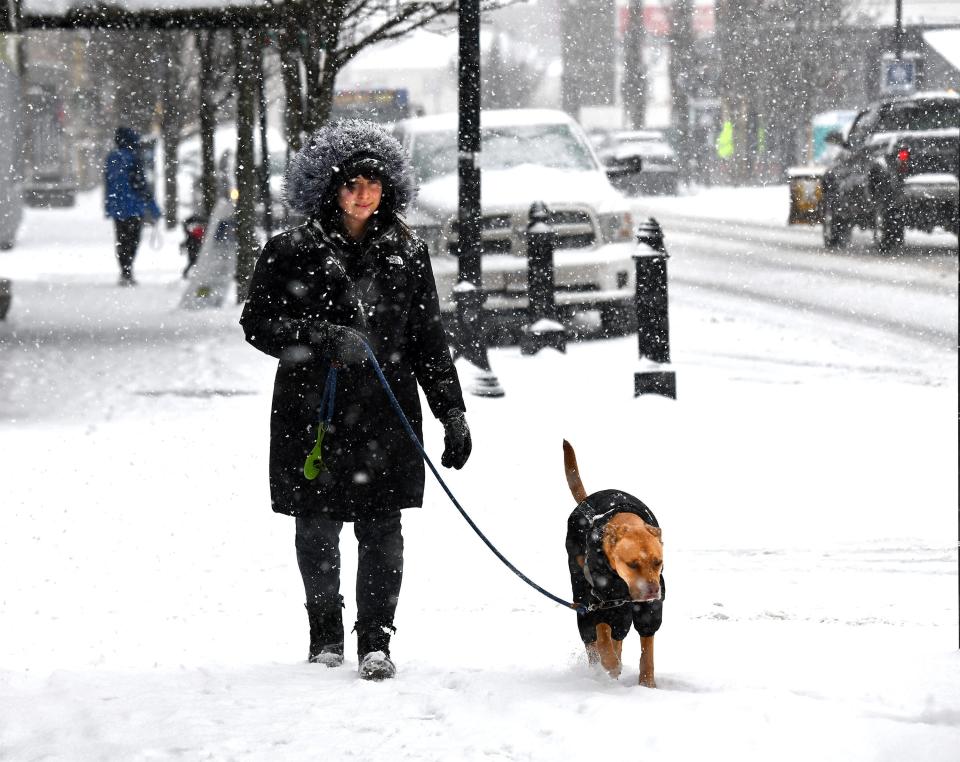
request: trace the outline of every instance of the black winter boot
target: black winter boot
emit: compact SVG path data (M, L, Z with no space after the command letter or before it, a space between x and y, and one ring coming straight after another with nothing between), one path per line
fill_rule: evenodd
M329 667L334 667L342 665L344 660L344 633L342 617L343 600L341 596L338 600L339 605L335 608L313 604L305 604L307 610L310 628L309 662L323 664Z
M358 620L353 629L357 632L358 646L359 672L361 679L377 681L394 677L396 673L396 668L390 657L389 645L391 636L396 630L390 623L374 621L364 621Z

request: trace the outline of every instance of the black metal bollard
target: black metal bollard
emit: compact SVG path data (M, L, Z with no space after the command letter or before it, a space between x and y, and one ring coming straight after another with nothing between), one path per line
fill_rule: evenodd
M553 259L556 242L556 236L549 222L549 210L543 202L538 201L532 204L529 211L529 221L526 233L528 265L528 324L524 327L520 342L521 354L532 355L545 347L552 347L562 352L566 351L566 332L562 324L556 321L554 273Z
M457 317L454 353L454 357L464 357L474 368L473 380L465 383L467 390L475 396L488 397L503 397L505 393L491 367L489 360L483 313L482 312L485 296L481 289L468 281L461 280L454 286L453 295L456 306Z
M670 358L667 270L667 255L662 229L655 219L651 218L638 226L637 240L640 245L634 256L636 271L635 307L637 316L639 357L660 364L669 364ZM676 380L674 370L658 369L634 373L634 397L649 392L676 399Z
M0 277L0 320L5 320L7 314L12 302L12 281Z

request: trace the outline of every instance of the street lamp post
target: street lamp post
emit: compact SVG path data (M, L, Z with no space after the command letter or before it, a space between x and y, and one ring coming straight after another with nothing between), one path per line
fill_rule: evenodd
M460 0L458 12L459 48L458 77L458 283L454 290L456 306L458 352L477 368L476 378L469 391L478 396L502 397L504 392L490 367L483 324L483 303L485 298L482 289L481 257L482 253L480 168L477 163L481 149L480 120L480 0Z

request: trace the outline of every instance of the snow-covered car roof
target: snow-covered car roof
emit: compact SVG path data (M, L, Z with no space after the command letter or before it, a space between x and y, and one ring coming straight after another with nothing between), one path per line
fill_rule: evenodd
M657 141L666 142L666 138L665 133L661 130L647 129L641 130L618 130L610 133L615 140L621 142L642 142Z
M664 158L675 158L676 152L666 141L653 139L639 140L632 139L618 144L603 154L620 159L633 156Z
M857 116L860 113L854 109L839 109L817 113L811 122L814 126L837 127L847 127Z
M921 91L893 98L892 100L908 102L914 100L937 99L960 99L960 93L952 91L945 90L941 91Z
M600 162L578 123L562 111L550 109L506 109L482 111L481 115L484 149L481 159L484 208L529 207L531 192L535 189L539 199L551 204L581 203L596 206L600 212L624 208L623 196L611 186ZM455 212L457 203L456 137L458 121L456 112L400 120L395 126L411 150L411 159L421 187L415 208L443 215ZM499 136L488 133L502 132Z
M956 138L960 137L960 127L956 128L944 128L924 130L908 130L886 131L879 132L871 134L867 141L867 145L873 145L901 140L908 138L930 139L943 138Z

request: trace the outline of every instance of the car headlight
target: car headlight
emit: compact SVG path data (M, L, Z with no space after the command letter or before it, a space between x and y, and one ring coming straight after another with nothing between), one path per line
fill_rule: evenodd
M632 241L634 237L634 224L631 212L616 212L597 215L603 241L610 243Z

